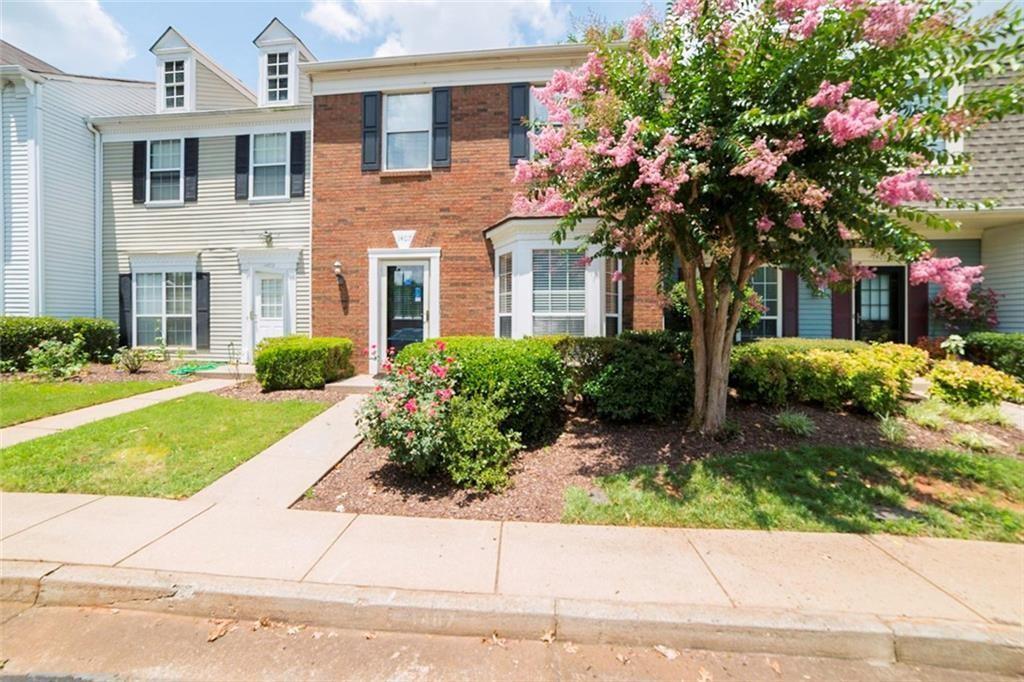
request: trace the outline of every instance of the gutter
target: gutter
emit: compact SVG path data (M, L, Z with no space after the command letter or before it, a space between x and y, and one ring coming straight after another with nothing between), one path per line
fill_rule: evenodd
M435 53L416 55L403 55L388 57L362 58L314 62L300 65L300 71L311 74L335 71L352 71L375 68L394 67L411 67L479 61L496 61L513 62L517 60L531 60L548 58L583 57L593 49L591 45L584 43L568 43L564 44Z
M102 304L103 298L103 244L102 225L103 209L102 178L103 164L102 133L92 122L87 120L86 127L93 134L94 144L94 266L94 317L101 318L103 314Z

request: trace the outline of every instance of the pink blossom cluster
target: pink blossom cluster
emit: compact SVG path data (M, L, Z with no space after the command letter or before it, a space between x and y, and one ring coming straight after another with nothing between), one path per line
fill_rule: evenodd
M802 230L806 228L805 220L803 214L799 212L792 212L787 219L786 226L795 230Z
M879 105L877 101L857 98L852 98L846 104L843 110L837 109L829 112L823 120L823 124L835 146L842 147L849 141L867 136L881 129L887 121L877 116Z
M807 100L807 105L811 107L834 109L840 105L852 85L852 81L848 80L838 84L833 84L826 80L821 83L818 93Z
M862 28L864 37L868 41L878 46L885 47L891 45L904 35L920 8L916 3L904 3L899 0L888 0L872 6Z
M671 151L675 148L678 138L670 133L666 133L656 146L657 155L653 160L639 155L636 160L640 171L633 185L634 189L646 186L654 191L647 201L656 213L678 213L684 210L683 205L673 199L683 183L690 179L684 164L675 168L669 163Z
M756 222L756 228L759 232L763 234L768 232L774 227L775 222L765 215L761 215Z
M845 263L838 266L834 266L824 271L817 268L811 268L811 280L815 287L820 290L842 283L854 283L861 280L874 278L876 273L874 268L852 263Z
M610 157L616 167L624 167L633 161L636 157L639 146L635 139L640 129L642 119L638 116L627 121L622 135L617 141L608 129L602 129L599 133L597 143L594 147L594 153Z
M919 178L922 171L920 168L912 168L895 175L886 177L877 183L876 190L876 195L881 202L893 206L897 206L908 201L928 201L934 198L934 193L930 187L924 180Z
M842 221L837 223L837 231L840 238L846 241L853 241L859 239L860 235L855 231L849 229Z
M972 305L969 296L973 286L982 282L985 266L963 266L959 257L935 258L934 254L930 254L910 265L909 280L911 285L930 283L937 284L940 288L935 298L961 310L969 310Z
M812 35L822 20L822 12L827 4L827 0L777 0L775 7L777 17L790 24L790 29L793 33L801 38L806 39ZM799 14L801 20L793 23Z
M752 143L751 150L754 154L744 163L735 167L730 171L731 175L752 177L756 184L764 185L774 177L779 168L789 155L804 149L804 142L802 137L798 137L791 140L781 142L773 139L777 150L772 150L764 136L760 136Z
M674 14L682 18L693 20L697 18L700 14L702 6L702 0L677 0L674 5L673 10Z
M512 214L520 216L565 216L572 208L572 203L564 198L557 189L548 186L539 197L532 197L523 193L517 193L513 199L512 206Z
M555 70L548 84L542 87L531 88L534 97L547 108L549 122L567 125L573 120L570 104L583 98L595 84L603 78L605 73L603 59L595 53L591 53L583 64L575 71Z
M714 141L714 129L708 126L702 126L698 131L688 136L683 142L686 145L700 149L710 149Z
M627 38L631 41L639 41L645 39L653 21L653 17L648 7L648 9L633 17L627 22L626 29Z
M663 51L656 57L652 57L649 53L645 52L643 56L644 63L648 71L647 76L648 80L654 83L662 85L668 85L671 81L672 56L668 51Z

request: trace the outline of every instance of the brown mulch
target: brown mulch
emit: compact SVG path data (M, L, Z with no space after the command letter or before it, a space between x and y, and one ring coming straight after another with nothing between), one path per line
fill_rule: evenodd
M183 377L170 374L169 370L174 368L175 364L170 362L146 362L142 370L134 374L118 369L117 365L113 364L88 363L79 375L66 381L86 383L106 383L124 381L160 381L171 380L181 382L193 381L195 377L191 375ZM32 381L38 378L27 372L20 372L4 375L3 380L11 380L16 381L25 380Z
M799 408L813 418L819 429L807 438L797 438L776 428L770 420L777 411L752 405L731 405L729 418L739 426L736 437L722 441L683 433L681 425L609 425L585 416L571 416L563 431L551 445L522 453L517 462L511 488L500 493L490 494L463 490L445 482L424 482L413 477L387 459L386 451L363 442L315 486L312 497L300 499L294 508L318 510L342 510L346 512L457 518L557 522L561 519L565 489L570 486L596 489L595 478L643 465L662 464L677 465L714 455L793 448L802 446L855 445L885 445L878 432L877 421L869 417L829 412L809 407Z
M290 400L298 400L334 404L348 397L344 392L319 389L283 390L268 392L263 392L256 380L247 380L215 391L214 394L236 399L258 402L276 402Z

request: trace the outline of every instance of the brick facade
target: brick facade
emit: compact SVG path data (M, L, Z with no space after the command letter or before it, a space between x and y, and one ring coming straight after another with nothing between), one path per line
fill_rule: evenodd
M482 231L508 214L513 194L509 161L508 86L504 84L452 87L451 167L424 173L361 172L361 94L317 96L314 102L312 255L312 323L314 335L350 337L357 346L357 368L365 372L369 321L368 248L395 248L392 230L416 230L413 247L440 247L440 330L443 335L465 334L492 335L494 327L493 253ZM638 328L660 328L660 303L653 294L651 266L636 267L644 294L634 307L629 294L633 283L627 282L624 309L634 313ZM335 277L334 261L342 262L342 278ZM629 314L624 317L624 327L632 326Z

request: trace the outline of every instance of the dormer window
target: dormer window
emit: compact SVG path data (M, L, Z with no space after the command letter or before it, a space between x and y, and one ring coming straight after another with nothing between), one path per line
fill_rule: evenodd
M289 98L290 68L290 52L267 53L267 102L287 102Z
M185 60L171 60L164 62L163 84L164 92L164 108L168 110L185 108L186 99L185 92Z

